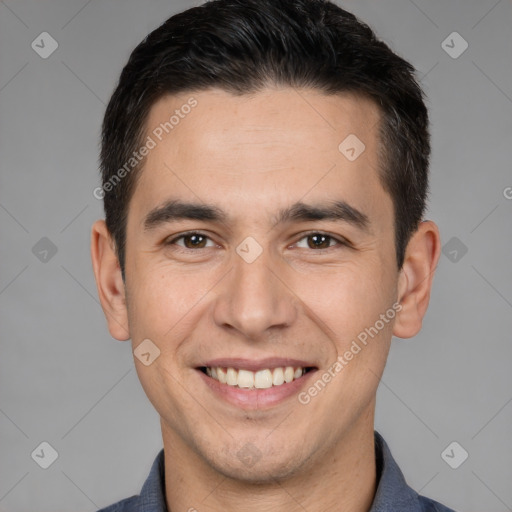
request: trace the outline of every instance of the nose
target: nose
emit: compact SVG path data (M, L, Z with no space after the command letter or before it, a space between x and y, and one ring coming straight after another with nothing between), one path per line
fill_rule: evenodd
M263 250L262 254L254 261L249 263L241 257L234 255L234 267L222 282L218 292L214 310L214 320L218 326L234 329L247 338L253 341L264 338L268 334L277 329L291 326L297 317L297 298L285 281L286 263L277 261L270 255L268 250Z

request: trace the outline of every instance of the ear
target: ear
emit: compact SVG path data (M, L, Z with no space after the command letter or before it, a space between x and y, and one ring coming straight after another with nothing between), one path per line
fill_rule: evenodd
M112 337L120 341L129 340L128 318L126 302L125 288L119 263L115 249L115 244L112 238L104 220L98 220L92 225L91 236L91 255L94 273L100 302L107 321L109 331Z
M398 298L403 308L397 314L393 330L394 335L401 338L411 338L421 330L422 321L428 307L433 279L440 255L441 247L439 231L437 225L431 221L422 221L407 245L403 266L400 272L398 282Z

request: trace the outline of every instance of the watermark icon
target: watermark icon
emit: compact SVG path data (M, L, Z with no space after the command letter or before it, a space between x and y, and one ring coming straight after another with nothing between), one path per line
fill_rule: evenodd
M143 159L163 140L164 136L170 133L198 104L197 100L193 96L179 108L175 110L173 115L170 116L169 120L159 124L147 137L145 141L139 149L133 152L131 156L117 172L113 175L100 187L96 187L93 191L93 195L96 199L101 200L105 197L105 194L112 191L130 172L134 170Z
M506 199L511 200L512 200L512 186L508 186L503 190L503 194Z
M454 31L448 35L446 39L442 41L441 46L442 48L451 58L456 59L462 55L466 51L468 47L468 43L459 33Z
M366 147L364 143L354 134L350 134L339 144L338 149L350 162L355 161L364 151Z
M261 246L254 238L249 236L244 239L236 248L237 254L249 264L253 262L262 254L263 250Z
M57 451L47 442L43 441L35 448L31 454L32 459L43 469L48 469L57 459L59 455Z
M453 469L457 469L459 467L465 462L469 455L467 451L457 442L453 441L443 450L441 454L441 458Z
M147 366L151 365L160 355L160 350L157 345L153 343L150 339L144 339L136 348L133 353L136 358L143 364Z
M443 254L453 263L458 263L465 255L468 251L468 247L459 239L457 237L453 237L443 246L442 250Z
M32 253L43 263L47 263L57 252L57 247L48 237L42 237L32 248Z
M57 41L47 32L42 32L31 42L31 47L42 59L46 59L50 57L59 46Z
M260 450L256 446L251 443L246 443L237 453L237 457L249 468L253 467L260 459L262 455Z
M397 312L401 311L403 307L398 303L394 303L385 313L381 314L373 326L366 328L357 335L357 340L352 340L350 347L344 354L339 356L333 364L305 391L299 393L298 399L301 404L306 405L310 403L311 399L324 389L329 382L337 376L362 349L368 345L369 337L372 339L380 333L391 320L395 318Z

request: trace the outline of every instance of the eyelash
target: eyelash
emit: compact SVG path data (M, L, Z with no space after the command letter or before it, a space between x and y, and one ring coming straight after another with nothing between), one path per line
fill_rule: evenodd
M330 251L328 250L334 249L339 246L344 247L350 247L350 243L342 238L338 238L328 233L321 231L309 231L311 232L304 233L301 237L295 244L304 239L314 235L319 235L328 237L332 241L336 242L336 245L327 248L317 249L311 249L312 251L319 252ZM187 237L196 235L204 237L213 242L209 236L199 231L190 231L181 234L178 236L164 243L167 246L176 245L176 242L179 240ZM193 249L179 246L175 246L179 248L178 250L186 252L209 248L210 247L205 247L197 249Z

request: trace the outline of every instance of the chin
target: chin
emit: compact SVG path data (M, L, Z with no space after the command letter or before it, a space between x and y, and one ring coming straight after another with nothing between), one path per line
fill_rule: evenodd
M281 482L293 477L298 471L304 471L304 461L296 459L296 456L285 457L282 452L278 454L270 460L265 454L259 453L254 445L247 443L243 449L234 454L234 461L230 452L230 459L224 460L209 461L217 472L230 479L255 485L262 485L275 484L277 480ZM249 453L254 457L251 460Z

